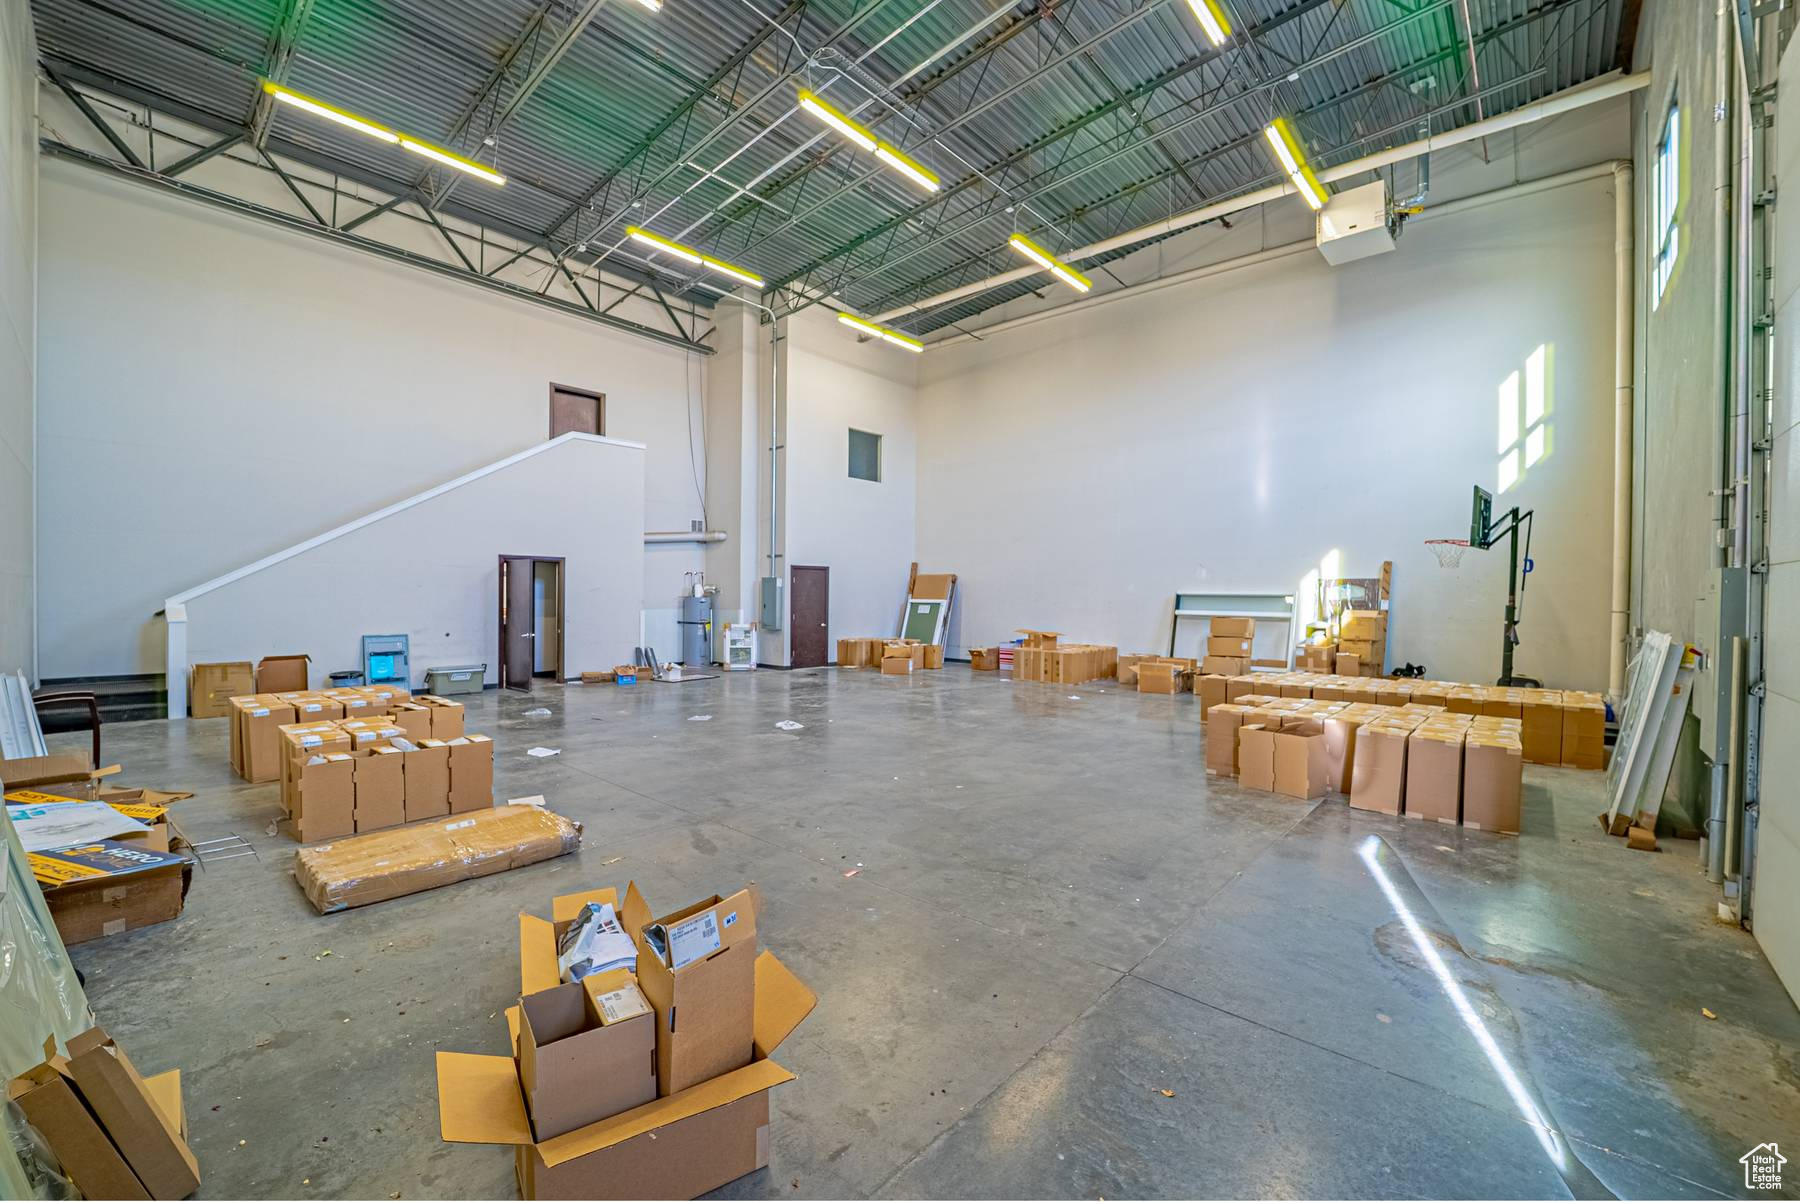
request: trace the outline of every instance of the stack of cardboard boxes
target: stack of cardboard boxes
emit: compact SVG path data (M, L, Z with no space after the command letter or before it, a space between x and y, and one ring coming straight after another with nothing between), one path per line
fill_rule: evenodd
M1386 656L1387 614L1381 610L1350 609L1345 611L1340 620L1334 667L1336 674L1346 676L1382 676Z
M1205 656L1198 668L1202 674L1232 676L1250 672L1256 619L1244 617L1212 617L1209 622Z
M944 661L944 648L940 645L923 643L915 639L845 638L838 641L837 666L841 668L873 668L889 675L909 675L915 670L942 669ZM891 665L886 661L890 659L911 661L904 665L897 662Z
M188 1145L179 1069L145 1079L103 1028L94 1027L67 1040L67 1056L56 1054L54 1037L45 1043L45 1061L8 1082L5 1097L19 1106L27 1123L43 1138L81 1194L92 1199L181 1199L196 1191L200 1182L199 1164Z
M1154 656L1133 656L1130 673L1139 692L1158 694L1175 694L1189 691L1200 662L1191 658Z
M633 883L621 902L615 889L605 889L555 898L550 922L527 914L519 917L521 982L518 1005L507 1010L512 1056L437 1053L440 1130L444 1141L513 1145L517 1180L523 1198L696 1197L769 1163L769 1090L795 1077L768 1057L817 1004L814 994L772 954L758 949L755 896L748 890L710 898L657 919ZM612 906L637 947L636 972L620 969L572 982L563 981L557 958L558 938L589 903Z
M1090 644L1064 644L1059 632L1020 629L1025 641L1013 650L1013 680L1072 685L1094 680L1112 678L1116 673L1118 656L1116 647Z

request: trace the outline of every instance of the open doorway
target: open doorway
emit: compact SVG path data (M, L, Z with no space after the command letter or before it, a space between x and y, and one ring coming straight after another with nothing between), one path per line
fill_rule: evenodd
M528 691L534 678L564 680L564 561L561 557L513 556L499 556L499 680L502 687Z

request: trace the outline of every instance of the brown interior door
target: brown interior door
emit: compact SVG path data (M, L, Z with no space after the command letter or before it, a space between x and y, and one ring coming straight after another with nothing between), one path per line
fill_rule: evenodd
M499 562L500 596L500 684L506 688L529 689L535 665L534 558L501 556Z
M550 388L550 413L549 438L555 438L570 431L598 435L603 433L604 398L599 394L552 384Z
M829 568L816 566L795 566L791 569L792 577L790 595L791 667L798 668L824 666L829 662Z

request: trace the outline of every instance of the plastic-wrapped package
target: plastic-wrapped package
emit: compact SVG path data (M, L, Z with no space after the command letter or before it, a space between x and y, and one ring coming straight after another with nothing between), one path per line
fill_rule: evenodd
M13 826L0 808L0 851L5 857L4 873L0 873L0 1081L27 1070L42 1061L44 1040L52 1035L60 1042L93 1026L92 1013ZM0 1197L55 1197L68 1195L40 1192L16 1153L16 1134L0 1142L6 1149L0 1156Z
M369 904L515 868L570 853L580 847L581 824L537 806L505 805L331 841L298 850L295 862L295 877L313 906L322 914Z
M636 944L625 932L610 903L588 902L558 939L558 965L563 982L576 982L586 977L618 968L635 969L637 954Z

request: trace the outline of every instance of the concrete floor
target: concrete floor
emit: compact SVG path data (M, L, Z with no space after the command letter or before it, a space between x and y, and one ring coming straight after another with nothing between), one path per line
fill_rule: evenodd
M1750 936L1713 920L1715 893L1696 869L1693 843L1637 854L1597 831L1602 774L1528 768L1527 835L1511 839L1254 794L1203 776L1194 699L1011 682L955 666L903 680L860 672L761 672L677 685L540 687L534 695L472 698L470 727L496 736L499 797L538 794L587 825L580 855L344 914L315 916L289 876L294 843L270 832L276 789L235 780L222 721L109 726L105 751L133 783L194 790L178 817L195 839L240 833L261 852L199 872L180 921L74 949L96 1011L144 1069L183 1068L205 1197L513 1197L510 1153L438 1139L433 1050L505 1051L502 1010L516 995L516 910L545 911L552 894L635 879L659 909L755 880L765 896L761 937L819 992L821 1005L777 1057L800 1077L775 1091L771 1167L725 1187L724 1196L1564 1196L1595 1193L1581 1164L1620 1197L1741 1195L1740 1155L1767 1139L1800 1146L1800 1017ZM1570 1188L1520 1107L1537 1107L1568 1139ZM1357 849L1380 836L1384 890Z

